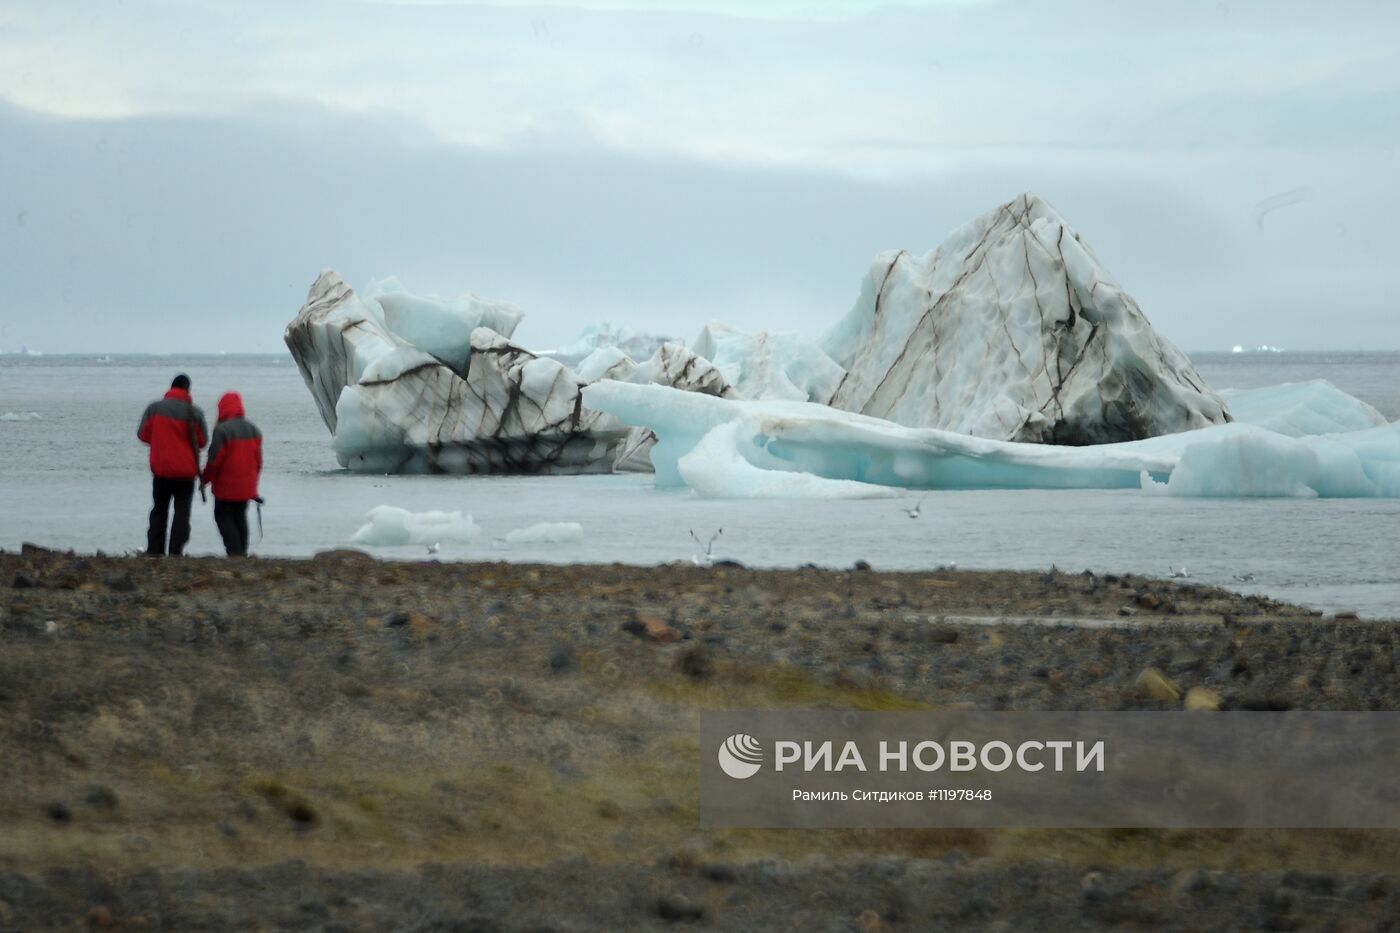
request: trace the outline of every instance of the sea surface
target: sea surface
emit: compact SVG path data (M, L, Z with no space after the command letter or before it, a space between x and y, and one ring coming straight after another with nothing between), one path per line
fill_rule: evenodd
M756 566L849 566L860 558L881 569L925 569L952 563L960 567L1142 573L1163 576L1183 565L1191 580L1266 594L1329 611L1352 609L1371 617L1400 618L1400 500L1187 500L1123 491L941 491L928 494L919 520L907 519L901 500L784 502L700 500L687 490L654 490L649 476L534 477L391 477L354 475L340 469L330 448L330 437L294 364L288 356L0 357L0 548L14 550L27 541L58 548L119 553L142 549L151 487L145 449L134 435L145 404L161 395L177 371L192 376L194 397L211 419L220 393L237 389L265 436L264 535L256 554L294 556L346 545L370 508L379 505L470 513L485 531L472 545L444 545L437 559L655 563L693 558L692 530L705 539L722 528L714 554ZM1192 354L1200 372L1215 388L1245 388L1321 378L1370 403L1391 420L1400 419L1400 353L1305 353ZM579 521L586 531L582 543L507 547L505 533L541 521ZM190 553L220 553L210 507L197 505ZM385 557L428 559L424 548L381 548Z

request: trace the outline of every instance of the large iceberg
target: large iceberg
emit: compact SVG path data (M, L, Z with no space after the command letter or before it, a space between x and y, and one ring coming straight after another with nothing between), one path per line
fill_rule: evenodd
M1070 445L1100 444L1144 438L1229 422L1226 407L1179 350L1155 332L1133 299L1111 278L1081 238L1045 201L1027 193L968 223L926 256L915 257L901 250L880 255L868 273L854 308L821 339L822 348L847 372L829 401L833 407L875 416L906 426L938 428L987 438Z
M658 438L651 454L658 485L688 485L700 495L719 498L880 496L882 488L1138 488L1177 496L1230 496L1400 497L1400 423L1351 431L1288 436L1254 424L1234 423L1128 442L1080 447L1001 441L932 428L910 428L868 416L796 401L756 401L704 397L656 386L601 382L584 389L584 403L628 424L650 428ZM1269 408L1263 389L1253 402L1259 412ZM1288 386L1276 407L1287 409Z
M358 295L328 269L316 279L305 303L283 335L333 437L333 447L341 465L356 471L381 473L608 472L633 432L610 416L582 407L580 390L587 382L557 360L539 356L512 343L509 338L522 315L510 305L469 296L454 301L410 295L393 279L377 282ZM725 393L729 388L714 366L677 344L665 344L647 363L604 367L609 379L655 380L690 391Z
M1396 495L1396 431L1374 409L1324 382L1216 394L1145 316L1054 209L1033 195L1023 195L964 226L923 258L899 250L877 258L851 311L817 340L792 332L748 332L712 321L691 346L608 326L590 328L570 346L534 354L513 341L522 313L512 305L467 294L455 299L409 294L395 278L373 282L358 295L329 269L318 278L284 336L328 427L341 465L364 472L593 472L654 469L659 485L688 485L703 496L858 497L889 495L892 487L1136 487L1175 495Z

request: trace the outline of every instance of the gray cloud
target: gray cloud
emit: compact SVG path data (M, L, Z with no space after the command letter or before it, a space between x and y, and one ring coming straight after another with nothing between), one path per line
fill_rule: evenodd
M1400 207L1400 117L1396 11L1371 5L1183 4L1164 12L1109 3L937 5L823 18L799 17L793 4L762 20L705 13L318 2L293 5L133 3L116 6L10 5L0 20L0 97L22 105L0 109L0 348L26 343L52 350L271 350L319 267L334 265L354 283L393 272L415 290L473 291L518 302L529 314L520 336L539 347L568 337L587 321L608 319L691 336L709 316L748 325L819 329L847 307L870 260L882 248L930 249L953 227L1026 189L1053 201L1165 332L1187 349L1260 342L1290 346L1400 346L1393 218Z

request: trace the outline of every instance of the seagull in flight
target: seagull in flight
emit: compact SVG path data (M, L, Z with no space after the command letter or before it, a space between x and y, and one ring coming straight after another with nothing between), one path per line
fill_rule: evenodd
M924 501L927 497L927 495L921 497L912 509L904 509L910 519L918 519L921 514L921 508Z
M441 549L441 545L440 542L435 542L426 546L427 552L430 555L435 555L439 553Z
M698 547L703 548L703 553L697 552L692 558L692 562L697 566L710 566L714 560L712 551L714 542L723 535L720 527L711 537L707 543L702 542L694 530L690 530L690 535Z
M1173 568L1169 566L1170 576L1177 579L1183 579L1188 578L1189 575L1184 565L1179 568Z

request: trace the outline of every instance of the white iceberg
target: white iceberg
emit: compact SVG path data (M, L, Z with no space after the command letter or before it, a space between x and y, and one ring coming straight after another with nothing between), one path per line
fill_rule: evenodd
M818 341L788 332L747 333L717 322L707 325L693 347L609 325L589 328L571 345L536 355L511 342L522 313L509 304L466 295L456 300L410 295L395 278L374 282L359 296L328 269L318 279L284 336L330 431L342 466L374 472L588 472L650 469L651 429L625 425L582 404L581 388L604 380L670 386L719 398L819 403L914 428L936 428L989 439L1079 445L1124 441L1226 423L1230 414L1179 351L1154 331L1132 299L1111 279L1081 239L1047 203L1025 194L957 230L937 249L919 259L901 251L882 255L867 276L855 306Z
M1195 438L1182 446L1165 488L1169 495L1189 497L1313 497L1346 498L1400 495L1400 430L1373 429L1386 432L1393 447L1389 456L1375 457L1376 450L1367 451L1366 431L1353 435L1294 438L1257 428L1241 431Z
M828 404L912 427L937 428L994 439L1073 445L1097 444L1144 438L1229 422L1226 408L1180 351L1154 331L1134 300L1112 279L1080 237L1047 203L1027 193L960 228L935 250L920 258L900 250L880 255L868 273L854 308L821 339L821 346L847 373Z
M434 547L443 543L469 544L481 534L481 527L472 520L472 515L459 512L432 511L415 513L394 506L380 505L368 512L366 523L351 536L350 543L369 546L387 546L420 545Z
M1044 201L1026 194L965 226L921 260L900 251L882 256L868 275L857 303L819 342L788 332L746 333L716 322L704 328L694 348L606 325L588 329L573 345L536 355L509 341L522 316L513 306L468 295L455 300L410 295L395 278L380 280L357 296L330 270L318 279L285 336L333 438L341 464L365 472L562 472L649 469L653 434L643 426L631 430L581 404L581 387L602 380L671 386L720 398L816 402L917 428L932 427L993 439L1080 445L1140 438L1227 422L1229 414L1182 354L1154 332L1134 302L1108 276L1074 231ZM639 363L639 348L655 351Z
M527 527L513 530L506 534L505 540L508 545L577 543L584 539L583 525L575 522L540 522Z
M37 421L43 420L41 414L35 411L7 411L0 415L0 422L7 422L11 423Z
M737 498L807 494L821 497L856 494L852 487L827 485L836 482L906 488L1149 488L1180 496L1261 496L1400 497L1400 423L1350 432L1293 438L1250 424L1228 424L1137 441L1077 447L998 441L936 429L903 427L887 421L809 403L720 399L651 386L603 382L584 388L585 403L630 425L647 427L658 437L651 454L658 485L687 485L706 497ZM793 477L793 473L827 481L816 485ZM763 471L790 475L773 479L761 477Z
M331 433L340 465L359 472L392 473L582 473L611 471L631 431L609 416L582 408L579 391L586 382L559 361L533 354L508 340L521 315L511 306L470 296L453 302L407 295L394 279L373 283L363 296L356 294L330 269L321 273L284 337ZM678 344L663 344L649 361L606 367L608 377L660 382L698 392L730 392L719 371ZM629 452L633 461L646 457L641 433Z
M1357 431L1387 424L1386 419L1371 405L1344 392L1325 379L1245 390L1225 389L1219 393L1229 406L1232 415L1236 421L1254 425L1291 437L1297 437Z

